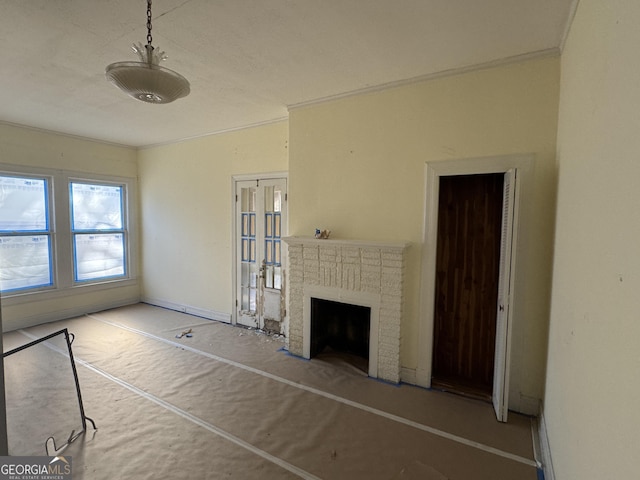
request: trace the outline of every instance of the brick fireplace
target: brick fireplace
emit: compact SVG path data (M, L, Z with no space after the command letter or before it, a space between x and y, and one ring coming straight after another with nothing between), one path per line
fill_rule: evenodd
M402 317L405 258L408 243L389 244L349 240L317 239L309 237L288 237L283 239L288 245L288 313L289 317L287 339L290 353L310 359L311 343L311 299L322 299L370 308L370 320L368 373L370 377L383 379L395 383L400 382L400 326Z

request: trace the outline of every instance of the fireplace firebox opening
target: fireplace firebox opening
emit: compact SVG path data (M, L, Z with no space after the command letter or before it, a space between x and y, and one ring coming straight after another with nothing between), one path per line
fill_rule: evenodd
M316 298L311 298L311 324L310 357L312 358L320 354L330 352L338 352L359 357L364 360L363 370L368 371L370 335L370 324L371 308L363 306L343 303L334 301Z

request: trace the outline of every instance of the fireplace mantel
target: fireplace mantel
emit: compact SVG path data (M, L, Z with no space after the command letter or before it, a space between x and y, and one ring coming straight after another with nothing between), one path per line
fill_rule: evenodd
M347 239L318 239L314 237L298 236L292 236L288 237L284 237L283 241L290 245L314 245L325 246L329 245L334 246L348 246L360 248L373 248L395 250L401 251L405 249L409 246L409 242L391 243L359 240Z
M311 237L285 237L284 241L288 244L289 270L288 309L289 317L287 337L290 353L309 358L310 331L310 298L319 298L367 306L371 308L369 375L395 383L400 382L400 329L404 296L404 278L406 255L409 244L405 242L389 243L342 239L318 239Z

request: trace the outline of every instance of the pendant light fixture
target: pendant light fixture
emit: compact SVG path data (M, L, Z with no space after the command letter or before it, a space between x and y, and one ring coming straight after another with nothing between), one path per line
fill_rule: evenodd
M133 45L133 51L141 58L139 62L130 61L113 63L107 66L105 73L107 79L124 92L134 98L148 103L159 104L169 103L179 98L187 96L190 92L189 82L181 75L174 71L160 66L159 62L167 59L165 52L155 50L152 44L152 37L151 33L152 27L151 0L147 0L147 44L143 46L139 43Z

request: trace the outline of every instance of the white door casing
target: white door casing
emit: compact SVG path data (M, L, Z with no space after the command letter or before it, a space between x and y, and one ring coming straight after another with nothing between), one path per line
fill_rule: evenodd
M508 403L509 367L507 360L510 356L508 351L510 347L509 336L510 300L512 289L511 279L513 236L515 220L515 206L517 173L516 169L511 169L504 174L503 198L503 207L498 289L494 367L494 374L492 400L497 419L503 422L507 422L508 410Z
M274 174L266 176L243 176L233 177L233 194L234 212L233 243L234 247L233 266L234 301L232 323L262 329L267 328L271 329L279 325L280 333L284 332L285 257L281 238L286 234L287 216L286 174Z
M523 174L529 171L533 162L533 154L476 158L442 161L425 163L425 195L424 199L425 211L423 234L420 317L418 339L418 366L416 370L416 384L429 388L431 384L432 367L435 291L439 186L440 177L445 176L493 173L505 173L505 184L509 176L509 188L513 195L513 200L508 206L511 211L508 216L512 222L509 230L512 234L509 243L509 256L504 258L504 265L509 267L508 276L500 272L503 283L501 292L509 292L506 297L509 301L504 308L504 312L498 311L496 341L493 399L497 418L501 421L506 421L508 407L511 346L511 338L513 315L512 305L514 280L519 209L519 202ZM505 299L504 294L500 293L500 300ZM501 259L504 252L501 247Z

